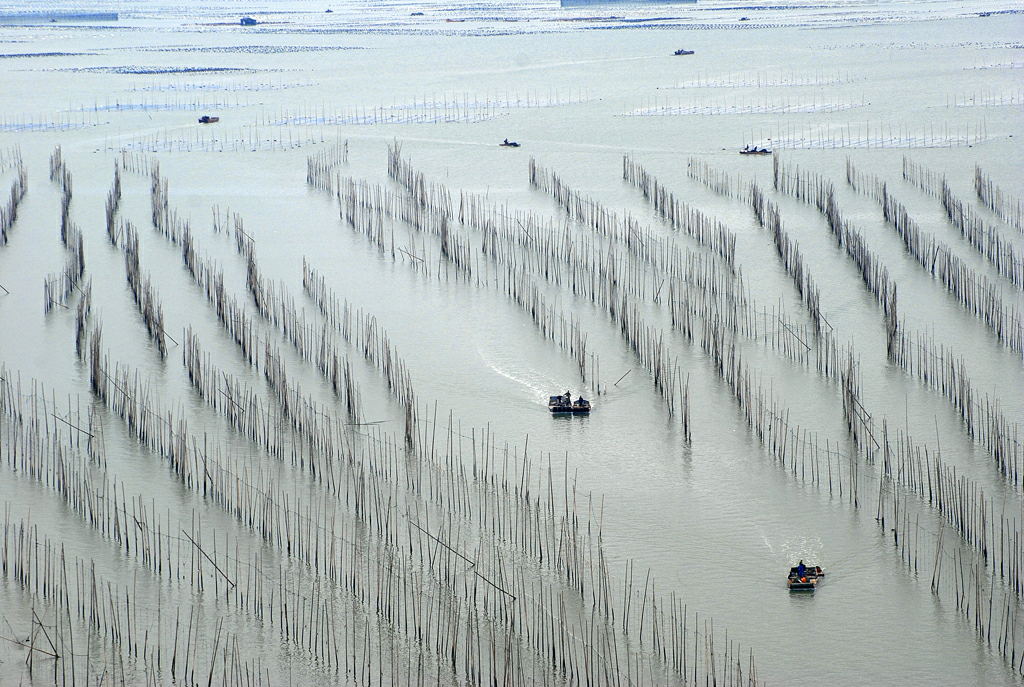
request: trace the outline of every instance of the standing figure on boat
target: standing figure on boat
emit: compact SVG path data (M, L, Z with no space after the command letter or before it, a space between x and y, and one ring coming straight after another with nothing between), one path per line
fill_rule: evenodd
M799 578L804 578L806 573L806 567L804 563L801 558L798 564L797 569L797 574Z
M571 404L571 396L570 391L567 390L564 396L566 404Z

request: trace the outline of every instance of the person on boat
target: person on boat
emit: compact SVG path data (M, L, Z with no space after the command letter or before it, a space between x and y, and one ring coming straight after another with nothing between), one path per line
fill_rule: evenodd
M564 396L566 404L571 404L571 395L569 391L567 390Z
M503 141L503 145L509 145L509 141L506 137Z
M803 561L800 560L797 567L797 574L801 579L805 578L806 572L806 567Z

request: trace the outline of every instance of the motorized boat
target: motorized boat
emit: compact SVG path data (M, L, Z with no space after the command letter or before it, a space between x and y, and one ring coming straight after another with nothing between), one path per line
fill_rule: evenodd
M814 565L805 567L803 575L800 575L798 566L792 567L789 572L787 582L790 591L809 591L813 592L825 574L820 566Z
M687 50L681 48L674 51L673 55L679 56L682 55L692 55L695 51L691 50Z
M745 147L738 152L743 155L772 155L772 149L745 146Z
M219 122L219 117L207 115L202 115L204 116L199 117L198 122L203 124L214 123Z
M592 408L591 402L581 397L578 398L574 401L570 401L571 396L567 395L550 396L548 405L550 413L579 414L588 414Z
M511 147L516 148L521 147L519 143L515 141L511 141L507 138L498 146L503 147Z

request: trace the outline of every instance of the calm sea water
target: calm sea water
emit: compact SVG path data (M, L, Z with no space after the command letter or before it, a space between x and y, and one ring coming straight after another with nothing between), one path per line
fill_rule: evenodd
M176 213L188 219L201 248L222 265L230 292L245 296L245 268L229 235L212 232L212 207L241 214L264 276L282 283L309 313L315 308L302 294L302 259L324 274L333 291L376 316L408 366L428 421L437 410L545 457L576 486L581 512L600 509L612 575L620 581L627 559L754 652L760 678L771 684L810 679L835 684L1014 684L1019 674L948 600L930 592L931 560L910 571L876 520L878 465L863 465L860 507L779 467L757 441L699 345L669 332L669 349L689 378L693 441L689 445L616 326L599 307L548 284L547 299L578 318L600 363L600 396L583 384L570 356L541 335L523 310L493 286L428 276L378 251L340 218L338 201L305 185L306 158L347 140L346 176L387 184L387 146L394 142L428 181L567 223L553 199L528 185L528 158L559 173L567 184L664 237L673 235L635 188L622 181L622 155L629 153L684 201L727 224L737 234L736 261L759 305L804 321L807 313L748 204L716 194L686 175L690 158L770 188L773 159L736 155L743 144L771 145L782 159L831 178L842 206L898 283L901 316L963 356L977 395L995 397L1011 422L1024 420L1024 371L1021 360L910 259L874 201L846 187L845 162L885 179L918 222L999 286L1006 305L1021 311L1024 298L949 225L939 202L900 178L903 155L939 174L1021 254L1024 236L978 203L972 185L977 164L1013 198L1024 198L1024 166L1012 149L1024 132L1020 14L973 17L962 6L897 4L875 9L854 4L842 11L662 7L666 20L638 29L620 21L560 22L548 6L438 8L385 4L338 8L329 23L318 6L266 6L255 28L242 30L230 5L196 17L182 8L118 6L122 21L108 25L74 23L3 26L0 148L21 151L29 187L0 263L0 362L26 380L38 379L61 404L89 403L88 369L74 355L74 308L43 313L43 278L62 269L59 189L48 180L47 158L59 144L73 177L72 217L84 234L86 274L110 356L142 371L157 395L257 464L271 461L227 429L191 390L176 345L162 361L151 344L125 285L122 253L105 241L104 202L121 149L159 163ZM1010 513L1024 513L1022 494L999 475L986 451L968 437L952 405L887 361L882 314L814 208L777 193L773 197L817 284L827 322L858 352L864 405L891 429L906 428ZM151 229L148 176L124 172L120 215L139 226L141 263L162 299L167 332L177 340L191 326L218 366L260 385L181 266L180 250ZM147 589L159 586L44 489L5 468L0 473L0 496L15 518L27 517L77 555L92 556L112 578ZM755 343L746 356L791 412L790 420L851 454L839 386ZM211 525L245 541L249 536L230 516L183 487L108 414L101 418L110 474L163 509L198 511ZM366 420L401 434L402 412L369 365L356 365ZM251 632L276 681L332 680L290 654L274 633ZM825 566L829 579L812 597L787 594L784 571L801 558ZM566 389L591 395L597 408L588 418L551 418L545 397ZM1 580L0 615L26 636L29 599L11 580ZM0 684L27 682L23 648L11 643L0 648ZM294 378L323 403L336 402L313 368L287 352ZM915 525L925 541L941 532L940 518L925 504ZM416 253L417 240L396 220L396 242ZM282 468L279 480L310 489L298 474ZM618 7L600 14L657 17ZM195 123L202 113L221 116L214 126ZM639 116L656 108L697 113ZM505 137L521 142L517 150L496 146ZM31 683L48 684L54 676L37 672ZM5 193L14 171L0 174ZM672 57L679 46L696 54Z

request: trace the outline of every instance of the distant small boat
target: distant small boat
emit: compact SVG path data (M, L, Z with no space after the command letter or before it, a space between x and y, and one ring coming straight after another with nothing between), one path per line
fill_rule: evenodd
M682 55L691 55L696 53L692 50L687 50L681 48L674 51L673 55L679 56Z
M214 123L219 122L219 117L215 116L204 115L198 118L198 122L203 124Z
M765 148L760 148L756 147L746 147L738 152L742 155L771 155L773 150Z
M519 143L515 141L511 141L507 138L498 146L503 147L511 147L516 148L521 147Z
M550 413L559 414L588 414L592 408L591 402L581 397L574 402L570 402L571 396L561 395L556 396L550 396L548 405Z
M789 572L787 583L790 591L814 591L820 580L826 575L820 566L805 566L804 574L801 577L797 566L792 567Z
M251 17L241 17L240 24L244 26L253 26L258 24L259 22L255 19Z

